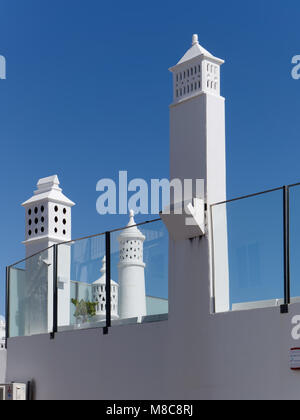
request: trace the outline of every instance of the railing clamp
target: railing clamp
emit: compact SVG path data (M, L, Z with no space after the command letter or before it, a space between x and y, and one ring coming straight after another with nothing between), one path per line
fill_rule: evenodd
M280 306L280 313L283 314L288 314L289 312L289 306L288 304L284 304Z

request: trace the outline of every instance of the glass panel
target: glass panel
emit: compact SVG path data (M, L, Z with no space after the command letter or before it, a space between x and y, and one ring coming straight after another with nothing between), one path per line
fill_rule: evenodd
M74 329L83 329L97 327L106 325L105 298L105 235L100 235L95 237L58 245L58 259L57 263L58 275L58 327L59 331Z
M29 336L39 334L49 333L53 331L53 247L23 261L9 268L9 286L10 290L9 303L10 310L9 313L9 331L10 337Z
M111 238L111 245L112 303L112 324L123 323L149 322L167 319L168 309L168 233L162 221L153 222L139 226L135 226L133 218L131 220L131 226L121 231L112 233Z
M112 319L113 323L148 322L166 319L168 312L168 235L162 221L148 223L140 227L133 226L111 234L111 266L112 270L111 297ZM106 253L105 234L57 245L58 319L58 331L104 327L106 326ZM53 332L53 269L54 257L53 247L9 268L10 282L10 337L47 333Z
M278 190L260 195L218 205L212 207L213 245L214 256L213 260L215 299L215 312L225 312L231 310L242 310L263 307L276 306L283 303L284 293L283 228L283 190Z
M300 240L300 186L290 187L290 273L291 295L291 303L300 302Z

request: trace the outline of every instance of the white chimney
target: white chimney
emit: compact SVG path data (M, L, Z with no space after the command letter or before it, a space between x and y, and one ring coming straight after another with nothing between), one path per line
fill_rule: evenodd
M130 220L127 228L123 230L118 239L120 252L120 260L118 265L119 273L119 313L121 319L140 317L146 316L147 312L146 307L145 274L145 264L143 261L143 245L146 238L136 226L134 218L134 213L131 209L130 214Z
M25 209L25 236L26 258L29 258L26 262L26 287L28 291L28 300L24 316L25 320L25 329L29 328L27 334L45 333L47 329L51 332L53 324L53 251L52 246L63 242L71 241L71 209L75 204L64 195L59 185L58 175L54 175L46 178L40 179L37 184L37 188L32 197L22 204ZM71 244L65 244L58 247L57 271L58 277L58 326L66 326L70 324L70 283L71 261ZM30 257L44 250L46 251L32 258ZM36 307L35 312L39 312L37 317L34 313Z

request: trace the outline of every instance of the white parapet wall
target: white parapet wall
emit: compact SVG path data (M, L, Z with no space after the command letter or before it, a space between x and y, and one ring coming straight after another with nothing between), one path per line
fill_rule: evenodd
M181 305L177 310L175 305L170 305L170 315L168 321L149 324L122 325L111 329L108 336L103 336L100 330L77 331L57 334L55 340L49 340L49 335L10 339L8 345L8 381L35 381L35 399L165 399L299 399L299 373L290 370L290 348L299 346L300 342L294 341L291 334L293 317L300 314L300 304L292 304L290 314L281 316L279 308L271 308L211 315L205 301L209 295L206 282L185 266L187 281L191 287L181 293ZM88 378L89 387L84 386L81 378ZM195 244L190 250L192 254L199 247ZM171 276L170 280L179 285L177 279ZM173 291L173 300L177 294Z
M7 352L4 350L0 350L0 384L6 382L6 374L7 356Z
M220 296L217 315L212 313L212 231L207 213L206 235L192 239L175 241L169 240L169 318L161 317L155 322L138 324L136 319L146 312L146 305L136 308L133 321L127 325L123 320L117 320L106 336L100 329L93 329L58 333L52 341L47 334L30 337L12 338L8 340L7 381L25 382L32 380L34 384L34 398L38 400L51 399L153 400L272 399L300 399L300 372L290 371L290 348L300 347L300 340L293 339L294 317L300 315L300 303L293 303L288 314L281 314L278 306L244 311L229 311L229 296L226 225L226 212L218 219L223 230L218 251L222 256L223 266L218 266L220 283L215 285ZM170 158L171 178L205 180L205 199L207 205L226 199L225 141L225 113L224 100L220 95L220 65L224 62L213 56L198 44L198 39L194 35L192 47L172 70L174 75L174 102L171 107L171 153ZM140 288L129 295L134 299L137 293L145 299L144 289ZM123 280L129 292L131 285L125 271Z

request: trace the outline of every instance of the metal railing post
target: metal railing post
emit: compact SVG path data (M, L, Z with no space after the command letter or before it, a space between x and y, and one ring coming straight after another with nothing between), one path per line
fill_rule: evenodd
M290 213L289 190L289 186L283 186L283 211L284 233L284 305L281 306L281 313L288 313L289 309L290 299Z
M106 326L104 329L104 334L107 335L110 327L111 327L111 234L110 232L106 232L105 236L106 240Z
M58 331L58 275L57 270L58 250L58 245L54 245L53 248L53 330L51 334L50 333L50 338L53 339L55 338L55 335Z

